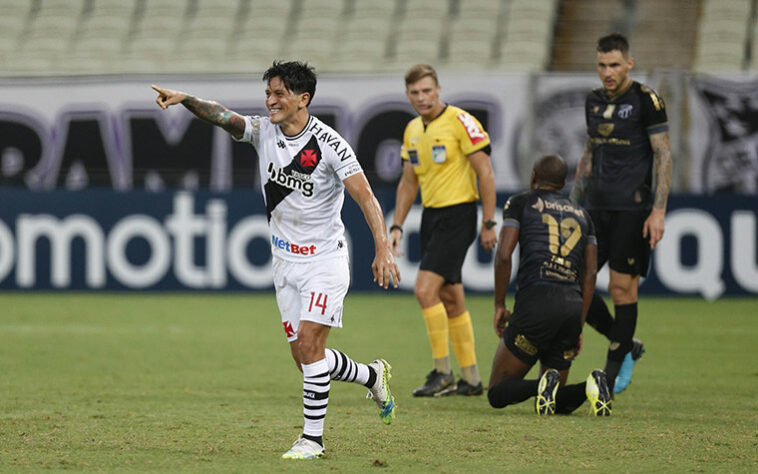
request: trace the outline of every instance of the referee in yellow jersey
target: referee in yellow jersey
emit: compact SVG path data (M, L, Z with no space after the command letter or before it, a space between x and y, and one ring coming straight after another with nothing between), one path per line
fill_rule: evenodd
M394 222L390 229L390 242L395 255L400 255L399 246L403 232L402 226L420 188L423 210L420 235L422 258L414 291L421 308L431 345L434 365L424 384L412 392L414 396L467 395L481 395L483 391L475 354L474 334L470 315L466 308L461 272L465 256L477 233L477 202L481 197L483 217L480 228L481 242L485 249L492 250L497 242L496 223L493 219L496 202L494 175L489 156L490 140L480 123L463 109L442 103L439 98L440 88L436 72L430 65L420 64L412 67L405 75L406 96L419 116L409 122L405 130L402 149L403 171L397 190ZM452 346L462 375L457 383L451 369L448 340Z

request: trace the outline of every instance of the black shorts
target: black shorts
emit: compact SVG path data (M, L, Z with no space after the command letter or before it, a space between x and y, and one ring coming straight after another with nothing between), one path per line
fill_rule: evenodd
M476 237L477 225L477 206L475 202L471 202L440 208L424 208L422 216L420 232L421 252L422 258L419 269L429 271L439 274L445 279L445 283L462 283L461 270L468 249Z
M503 335L504 344L517 358L526 364L532 366L539 360L546 367L561 370L569 369L575 355L581 333L581 315L583 303L580 291L567 285L543 284L533 284L517 292L513 312Z
M644 223L649 215L650 210L615 211L609 210L596 210L589 211L595 227L598 244L598 253L597 257L598 269L608 262L611 269L620 273L643 277L647 275L651 251L648 238L643 238L642 233Z

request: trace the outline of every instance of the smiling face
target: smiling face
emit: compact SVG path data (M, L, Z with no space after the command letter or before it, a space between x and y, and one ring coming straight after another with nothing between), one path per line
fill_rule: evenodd
M612 97L618 95L625 90L631 84L631 79L629 76L629 72L632 68L634 64L633 58L624 56L622 52L618 50L614 50L607 52L597 52L597 71L600 78L607 93Z
M440 86L436 82L432 76L425 76L420 79L406 86L406 94L409 101L413 108L422 118L426 123L437 117L444 107L439 99Z
M268 83L265 91L266 97L265 103L268 110L271 123L285 125L289 124L295 121L299 113L306 109L310 95L308 92L297 94L286 88L284 83L279 76L272 78Z

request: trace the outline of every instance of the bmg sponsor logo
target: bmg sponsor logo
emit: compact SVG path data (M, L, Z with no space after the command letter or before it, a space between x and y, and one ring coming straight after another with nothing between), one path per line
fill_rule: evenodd
M267 170L269 176L269 180L289 189L299 191L305 197L310 197L313 195L314 185L309 174L301 173L293 170L288 173L281 169L276 167L273 163L269 163Z

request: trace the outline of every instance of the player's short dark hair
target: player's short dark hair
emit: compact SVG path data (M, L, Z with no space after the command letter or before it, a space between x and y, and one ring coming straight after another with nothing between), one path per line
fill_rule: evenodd
M433 78L435 84L439 84L437 74L435 70L431 65L425 64L416 64L410 68L407 72L405 76L405 85L407 86L418 81L423 78L428 76Z
M309 105L315 94L316 85L317 81L315 69L311 66L304 62L296 61L282 62L284 61L274 61L271 67L266 70L263 75L263 80L268 83L275 77L279 77L283 83L286 89L296 94L307 93L311 94L307 105Z
M627 57L630 49L629 43L626 37L619 33L612 33L598 39L597 48L597 52L606 53L616 50L620 51L624 57Z
M534 173L537 181L556 188L560 189L564 186L568 170L567 164L563 158L556 154L542 156L537 161L533 168Z

